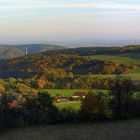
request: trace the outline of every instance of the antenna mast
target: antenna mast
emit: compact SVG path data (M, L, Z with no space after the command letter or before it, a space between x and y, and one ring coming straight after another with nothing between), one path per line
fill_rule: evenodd
M28 48L26 47L25 51L25 55L28 55Z

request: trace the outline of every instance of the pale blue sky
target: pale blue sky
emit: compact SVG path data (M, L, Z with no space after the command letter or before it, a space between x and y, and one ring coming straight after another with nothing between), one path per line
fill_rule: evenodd
M84 40L96 40L103 39L101 40L120 39L140 39L140 0L0 0L0 43L24 43L28 42L32 43L36 42L55 41Z

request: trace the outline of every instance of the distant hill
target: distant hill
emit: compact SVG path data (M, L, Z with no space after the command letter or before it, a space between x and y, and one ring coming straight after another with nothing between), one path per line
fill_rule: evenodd
M140 44L140 40L138 39L131 39L127 40L126 38L126 40L112 39L107 40L99 39L98 40L94 39L84 39L86 40L82 39L84 40L80 40L64 41L51 41L47 43L52 44L56 44L62 46L60 45L65 46L67 46L72 48L81 47L95 47L97 46L102 47L109 46L107 47L116 46L120 46L131 45L133 44L138 45Z
M140 45L127 45L129 46L119 47L84 47L74 48L70 48L58 50L52 50L44 52L42 52L46 55L54 55L62 53L63 54L75 55L84 56L100 55L106 55L104 54L112 55L119 54L134 53L140 53Z
M29 44L25 45L0 45L0 59L14 58L16 57L23 56L25 55L26 47L28 51L28 55L29 54L35 53L42 52L50 50L56 50L63 49L66 47L56 45L42 44Z

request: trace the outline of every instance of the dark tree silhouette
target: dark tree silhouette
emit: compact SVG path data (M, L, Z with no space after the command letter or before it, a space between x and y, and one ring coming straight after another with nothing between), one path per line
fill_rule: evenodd
M133 84L131 80L131 79L121 77L119 74L116 78L114 83L112 84L111 89L111 95L112 99L111 106L113 110L114 114L117 119L122 119L128 116L130 112L130 106L133 93Z

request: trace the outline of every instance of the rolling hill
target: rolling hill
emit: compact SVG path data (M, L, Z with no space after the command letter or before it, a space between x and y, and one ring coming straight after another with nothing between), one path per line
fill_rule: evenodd
M43 44L28 44L26 45L0 45L0 59L14 58L17 57L24 56L26 53L26 47L28 51L28 55L29 54L40 52L51 50L53 50L64 49L65 47L55 45Z
M21 78L31 77L35 75L40 76L38 75L46 74L61 75L66 75L71 72L75 75L79 74L80 75L85 75L89 74L98 75L106 75L115 74L119 72L122 74L132 73L135 74L135 73L139 74L140 66L140 59L139 54L140 50L140 46L133 46L121 47L117 48L113 47L108 48L108 47L104 48L98 47L94 48L86 48L66 49L62 49L62 47L55 46L39 45L29 45L28 47L29 53L39 52L41 53L32 54L21 57L11 59L3 60L0 61L0 78L17 77L23 77ZM26 45L16 47L18 51L21 52L21 49L25 51ZM44 51L47 50L49 51Z

